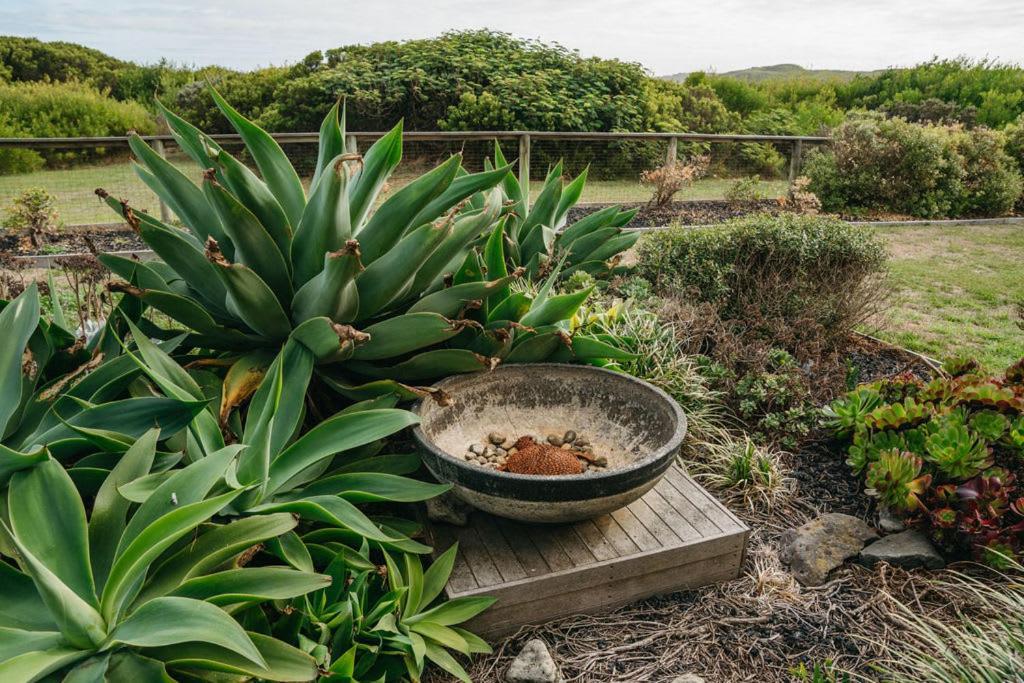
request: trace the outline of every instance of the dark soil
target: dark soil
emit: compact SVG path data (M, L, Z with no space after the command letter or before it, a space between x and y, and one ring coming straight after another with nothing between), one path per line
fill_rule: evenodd
M666 226L671 224L690 225L700 225L720 223L730 219L754 213L766 212L775 215L783 211L777 200L772 199L733 202L722 200L702 200L678 201L661 208L652 207L645 203L628 203L620 205L622 209L639 208L638 214L629 222L628 227ZM613 204L612 203L578 205L569 210L568 221L569 225L589 214Z
M93 227L49 232L41 238L39 246L34 246L26 234L0 234L0 253L16 256L26 256L77 253L85 253L90 251L89 242L100 252L147 250L148 246L129 228L122 226L95 226Z

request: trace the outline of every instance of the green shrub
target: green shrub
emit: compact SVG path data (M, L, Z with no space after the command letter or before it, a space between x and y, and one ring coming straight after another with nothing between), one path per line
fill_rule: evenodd
M911 124L901 119L880 120L873 117L857 117L842 124L833 132L833 145L810 151L802 173L811 179L809 189L819 197L826 212L844 212L866 210L891 212L925 218L950 216L960 204L964 175L963 160L954 147L949 129Z
M954 147L963 159L965 172L963 180L963 188L956 214L995 216L1009 213L1021 195L1022 187L1021 173L1015 162L1005 150L1003 137L1001 133L984 128L955 132L953 139Z
M44 163L43 157L37 152L33 150L17 148L0 148L0 175L30 173L42 167ZM0 137L26 137L25 130L9 119L5 112L0 112Z
M29 188L13 199L10 206L6 210L5 215L0 225L8 230L38 234L60 227L61 223L60 218L55 206L55 198L43 188Z
M736 181L726 190L724 196L727 201L732 202L759 201L765 197L761 190L759 177L752 176L747 178L743 178Z
M116 101L87 86L74 83L40 83L0 84L0 112L4 112L7 121L18 122L15 136L36 137L72 137L121 136L132 130L145 134L155 132L155 120L141 104ZM62 162L90 159L106 155L112 150L95 148L77 151L45 151L40 155L49 162ZM24 160L17 165L11 164L6 173L23 172L39 167L37 162Z
M742 317L753 308L766 317L792 321L810 319L830 335L847 333L870 309L877 295L877 277L883 270L886 257L884 246L873 234L834 218L785 214L775 217L762 214L733 220L716 227L696 229L677 227L648 234L639 244L638 273L651 281L659 292L680 292L692 290L700 301L718 302L723 319Z

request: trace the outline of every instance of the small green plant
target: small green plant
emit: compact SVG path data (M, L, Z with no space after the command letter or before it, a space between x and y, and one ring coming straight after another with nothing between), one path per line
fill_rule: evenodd
M37 187L25 190L21 194L14 198L6 213L2 226L8 230L26 233L34 246L39 247L44 243L47 234L61 227L61 222L56 206L56 200L49 192L42 188Z
M724 194L725 199L730 202L737 203L758 201L764 199L764 195L761 189L761 183L757 175L745 178L739 179L729 186Z
M911 375L901 375L857 388L824 410L825 422L839 438L848 441L847 462L855 474L863 473L868 490L880 503L903 515L910 524L928 532L939 547L952 557L968 556L1001 567L1006 558L1016 559L1024 549L1024 500L1018 479L1024 468L1024 387L1017 377L1019 363L1012 366L999 378L982 375L978 364L969 358L958 358L945 364L942 374L926 382Z

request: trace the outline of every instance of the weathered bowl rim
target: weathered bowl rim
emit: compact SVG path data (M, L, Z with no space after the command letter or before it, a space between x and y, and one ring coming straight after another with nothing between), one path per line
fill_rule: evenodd
M648 468L669 456L675 457L686 435L688 425L685 413L676 401L663 390L644 380L627 373L589 365L565 363L520 363L499 366L494 369L448 376L431 386L436 389L446 390L447 385L483 374L498 373L507 370L541 370L553 368L568 369L574 372L605 373L637 385L657 396L670 406L676 420L675 430L670 438L646 457L637 460L626 466L597 473L570 475L530 475L505 472L473 466L439 448L426 434L418 422L413 429L414 438L419 446L426 449L433 455L454 464L474 476L484 476L516 483L553 484L576 482L606 482L631 479L631 473ZM428 397L415 402L411 409L417 416L421 416L421 407L425 401L434 400Z

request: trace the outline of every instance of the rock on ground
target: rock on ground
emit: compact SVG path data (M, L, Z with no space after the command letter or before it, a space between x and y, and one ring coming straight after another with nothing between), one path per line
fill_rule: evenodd
M452 493L448 492L425 501L428 519L437 522L442 522L462 527L467 525L469 514L473 508Z
M925 535L915 530L910 530L887 536L865 548L860 554L860 561L867 566L873 566L879 562L885 562L891 565L907 569L922 567L930 569L939 569L945 566L944 560Z
M881 531L888 534L900 532L904 531L906 528L905 524L900 517L887 508L880 508L878 514L878 526Z
M509 683L561 683L562 677L544 641L539 639L532 639L526 643L519 655L514 660L506 673L505 680Z
M827 513L794 529L790 529L783 533L781 540L780 559L789 566L792 575L804 586L815 586L824 583L830 571L839 566L847 559L856 556L866 543L879 539L875 530L861 519L840 513Z
M692 673L688 673L677 677L672 680L672 683L705 683L705 679L700 676Z

